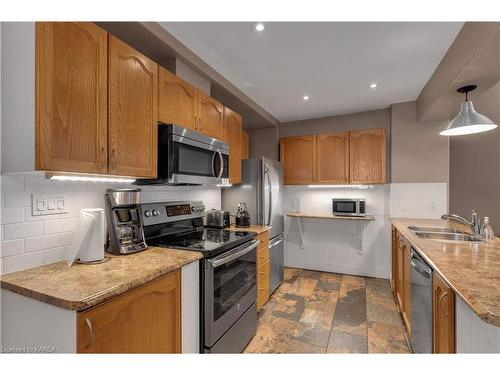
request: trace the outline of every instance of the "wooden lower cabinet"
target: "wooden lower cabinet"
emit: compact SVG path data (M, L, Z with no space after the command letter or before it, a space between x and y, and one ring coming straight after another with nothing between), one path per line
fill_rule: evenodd
M433 332L434 338L433 349L434 353L455 353L455 294L445 281L435 272L433 274Z
M181 353L181 271L175 271L143 286L127 292L122 295L89 310L77 313L77 353Z
M412 309L411 300L411 268L410 259L411 247L409 243L404 239L404 248L402 253L403 257L402 263L403 265L403 281L402 285L403 289L403 307L402 312L403 320L408 336L410 336L411 330L411 313Z
M257 235L257 239L261 241L257 250L257 310L261 309L269 299L270 293L270 270L269 237L269 231L266 231Z
M398 305L408 337L411 333L411 272L410 257L411 247L409 243L397 230L393 229L392 246L392 275L391 284L393 288L397 305Z

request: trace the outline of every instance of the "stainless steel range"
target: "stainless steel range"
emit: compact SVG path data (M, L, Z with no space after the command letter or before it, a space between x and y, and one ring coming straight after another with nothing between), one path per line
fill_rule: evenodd
M256 300L256 251L259 241L255 239L255 233L230 231L222 229L204 228L203 223L205 208L202 202L198 201L169 202L141 204L141 211L145 237L148 245L201 252L204 256L200 263L201 299L200 324L201 328L200 351L206 353L240 353L255 333L257 323Z

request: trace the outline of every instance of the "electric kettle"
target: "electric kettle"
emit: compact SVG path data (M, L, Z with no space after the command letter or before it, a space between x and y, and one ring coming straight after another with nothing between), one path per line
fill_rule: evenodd
M236 227L249 227L250 225L250 215L249 215L246 203L242 202L238 205L238 207L237 212L235 217L235 221Z

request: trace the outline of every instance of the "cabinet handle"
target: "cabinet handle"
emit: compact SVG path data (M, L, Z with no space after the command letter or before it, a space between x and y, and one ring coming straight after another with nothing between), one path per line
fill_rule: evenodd
M104 146L101 147L100 158L100 169L105 169L106 165L106 159L107 157L106 152Z
M446 318L448 316L448 312L443 307L442 302L444 298L448 296L448 292L443 292L439 298L439 305L442 311L445 315Z
M94 337L93 336L93 328L91 322L89 318L86 318L85 321L86 325L88 329L89 334L89 338L85 348L89 348L93 346Z

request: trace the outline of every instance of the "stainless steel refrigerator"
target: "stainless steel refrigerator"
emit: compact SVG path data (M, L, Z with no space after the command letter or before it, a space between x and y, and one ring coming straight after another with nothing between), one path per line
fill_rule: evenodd
M244 160L242 164L242 183L222 190L222 209L229 211L235 216L239 202L246 202L252 224L267 225L271 227L270 232L270 294L278 287L283 280L284 252L283 230L284 226L283 205L283 173L281 163L265 157L261 159L252 159Z

